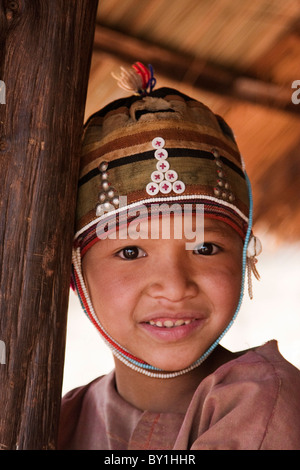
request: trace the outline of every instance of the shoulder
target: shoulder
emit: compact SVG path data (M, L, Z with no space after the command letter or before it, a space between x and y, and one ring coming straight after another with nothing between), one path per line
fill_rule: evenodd
M194 449L268 449L300 449L300 402L299 398L300 386L300 371L283 358L278 350L276 341L271 341L260 347L250 350L221 366L216 371L201 382L193 398L185 418L185 424L191 433L189 437L194 443Z
M287 377L293 376L299 386L300 375L300 371L283 357L279 351L277 341L272 340L261 346L250 349L237 354L236 358L220 367L216 374L222 378L228 377L229 378L236 372L246 377L252 378L258 382L260 375L256 375L260 370L263 377L266 373L276 382Z
M258 384L262 387L271 382L275 386L282 386L284 381L289 382L291 379L295 387L300 387L300 370L287 361L281 354L278 348L277 341L271 340L261 346L252 348L245 351L235 353L231 353L231 357L221 365L201 383L200 389L203 384L210 383L209 387L225 385L229 385L240 384L244 382L250 383L251 382Z
M212 379L218 387L222 387L229 386L229 390L234 393L243 398L244 402L252 403L256 410L260 409L261 414L265 413L266 417L270 413L273 415L279 412L281 407L286 409L290 408L299 413L298 417L300 420L300 402L299 398L300 388L300 371L283 357L279 351L277 342L273 340L261 346L249 350L235 359L221 366L213 375Z
M249 350L230 363L225 366L224 371L220 370L221 377L226 377L230 380L234 380L236 375L244 380L252 381L259 385L262 390L270 385L280 393L293 393L297 390L300 391L300 370L286 360L281 354L278 349L277 341L272 340L259 347L254 348Z

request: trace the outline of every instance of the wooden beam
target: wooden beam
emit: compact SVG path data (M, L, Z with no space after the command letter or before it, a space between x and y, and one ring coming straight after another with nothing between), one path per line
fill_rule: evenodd
M294 105L291 100L293 90L289 87L285 87L272 83L268 83L253 77L239 74L207 62L207 61L178 52L169 50L161 46L145 41L97 24L95 33L94 50L112 55L124 62L131 64L138 60L146 63L151 63L158 74L172 80L217 94L234 99L281 110L291 113L300 114L300 107Z
M0 175L0 340L6 356L0 365L0 449L44 450L55 448L59 414L63 371L67 311L70 279L71 254L79 160L79 151L98 0L9 0L0 2L0 46L0 77L6 85L6 104L0 104Z

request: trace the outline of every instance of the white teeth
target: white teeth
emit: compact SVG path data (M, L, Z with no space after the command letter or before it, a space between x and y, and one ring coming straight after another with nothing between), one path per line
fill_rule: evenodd
M156 321L150 321L149 324L153 326L155 326L162 327L163 325L161 321L154 322Z
M192 320L183 320L179 319L181 320L177 320L174 322L171 320L167 320L162 323L161 321L149 321L149 324L153 326L161 327L172 328L178 326L186 325L190 324Z

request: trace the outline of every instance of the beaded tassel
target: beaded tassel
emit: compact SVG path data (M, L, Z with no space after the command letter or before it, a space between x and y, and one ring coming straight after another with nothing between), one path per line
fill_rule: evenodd
M246 263L247 267L248 287L248 291L250 299L253 299L252 272L253 274L257 280L260 280L260 276L257 270L256 265L257 261L256 256L257 256L261 253L262 249L261 243L259 239L257 237L253 236L250 239L247 250L247 261Z
M120 75L117 75L112 72L112 76L117 80L119 87L127 91L133 92L134 94L143 96L149 94L153 89L156 83L156 80L153 75L153 68L149 63L148 68L140 62L137 62L130 67L131 68L120 67Z

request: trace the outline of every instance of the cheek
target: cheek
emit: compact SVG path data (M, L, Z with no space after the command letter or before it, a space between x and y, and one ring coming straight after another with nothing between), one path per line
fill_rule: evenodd
M207 272L204 281L211 301L217 311L221 311L225 313L228 309L229 316L234 308L234 311L239 301L241 291L242 271L238 263L231 263L233 265L227 264L225 268L222 264Z
M117 315L123 319L123 315L125 306L130 310L130 303L133 296L132 287L134 284L130 275L125 276L120 273L116 274L115 270L106 269L105 265L102 265L102 270L87 270L84 277L95 312L99 319L105 327L106 322Z

